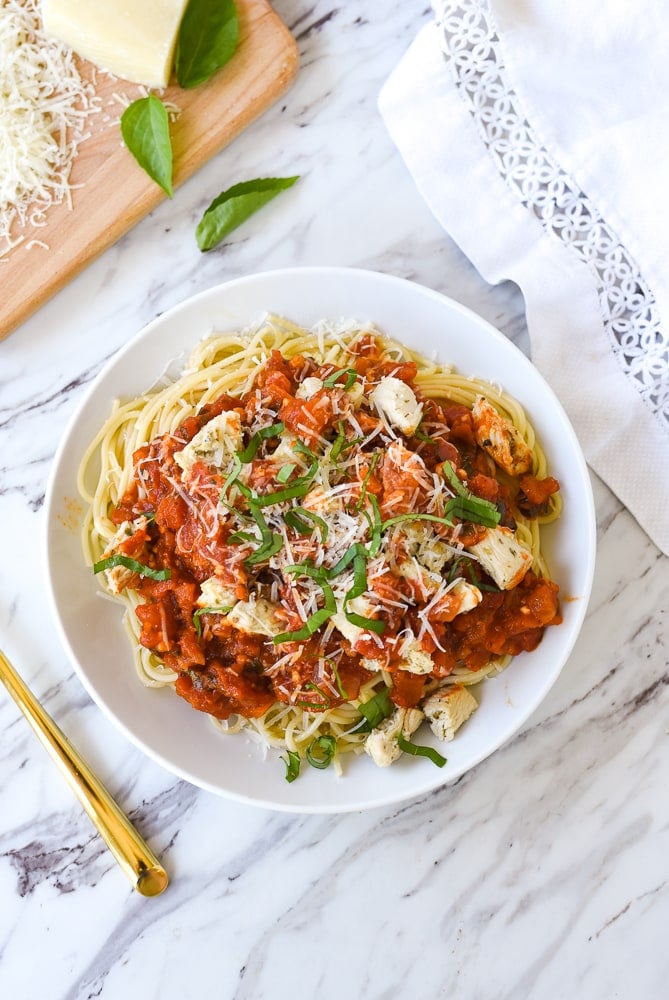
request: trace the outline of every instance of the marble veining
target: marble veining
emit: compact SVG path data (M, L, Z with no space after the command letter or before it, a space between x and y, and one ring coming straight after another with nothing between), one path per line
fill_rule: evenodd
M182 782L139 753L92 703L72 670L49 614L42 559L44 494L50 466L63 431L92 378L140 327L184 298L237 275L296 264L346 264L394 273L437 289L479 312L528 353L523 297L511 283L488 287L424 206L379 119L376 103L382 84L431 12L427 4L354 0L335 6L323 0L277 0L275 7L298 41L302 65L293 87L263 116L0 346L0 643L50 713L94 767L166 864L172 881L164 895L147 901L133 892L13 704L0 692L0 996L29 1000L187 1000L208 995L228 1000L282 1000L289 997L462 998L469 1000L659 1000L667 995L668 861L669 696L666 617L669 604L669 564L603 483L593 476L598 523L598 562L588 617L568 663L545 701L509 743L457 782L397 807L335 816L283 815L221 799ZM219 190L245 177L295 174L301 180L208 255L199 254L192 232L202 211Z

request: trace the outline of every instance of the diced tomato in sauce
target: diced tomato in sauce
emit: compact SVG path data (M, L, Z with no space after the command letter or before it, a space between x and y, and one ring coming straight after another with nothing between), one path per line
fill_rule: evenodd
M300 356L288 360L274 350L242 399L224 394L183 421L174 433L160 437L135 452L135 479L110 515L115 524L153 514L116 548L146 564L170 569L169 580L134 574L132 585L144 600L135 611L141 626L140 641L178 674L175 691L195 708L224 720L234 713L256 719L277 701L321 711L358 697L362 685L374 675L362 665L366 659L382 663L392 678L391 699L404 709L421 703L427 678L401 667L399 634L409 626L433 661L432 679L447 677L457 666L479 671L494 657L536 648L546 628L561 622L557 584L528 572L519 586L509 592L485 588L479 606L452 618L438 601L427 633L417 611L432 598L428 585L406 579L390 564L367 583L379 603L371 615L384 626L381 634L364 631L354 646L335 631L327 640L319 633L301 642L274 643L271 637L232 628L223 609L205 610L199 606L202 584L211 578L236 600L247 600L256 582L246 560L253 547L242 538L230 541L231 530L220 515L224 473L197 461L189 472L188 493L176 486L181 473L173 458L214 415L237 409L249 441L251 424L262 410L267 423L282 421L287 431L318 453L325 439L331 442L341 433L342 417L351 404L341 378L336 386L319 388L308 400L296 396L299 383L312 374L323 381L337 369ZM347 427L348 442L360 431L369 438L348 475L348 513L355 512L362 499L374 495L384 519L426 510L433 478L443 476L443 462L451 462L473 495L497 505L505 523L513 523L514 514L533 516L544 512L559 487L557 480L526 475L514 481L496 475L493 460L476 445L470 409L449 400L425 400L415 385L417 363L382 360L375 337L366 334L358 340L350 363L365 387L390 374L412 386L423 406L423 422L415 436L395 439L381 446L376 438L384 425L372 411L356 410L357 430ZM246 487L262 495L282 487L277 478L281 465L272 459L274 440L246 466ZM290 582L280 582L278 614L288 633L304 626L303 611ZM318 541L286 526L295 561L317 557ZM485 527L467 521L458 526L458 545L471 545L483 538ZM448 540L450 526L432 522L431 530ZM479 568L487 588L492 583Z

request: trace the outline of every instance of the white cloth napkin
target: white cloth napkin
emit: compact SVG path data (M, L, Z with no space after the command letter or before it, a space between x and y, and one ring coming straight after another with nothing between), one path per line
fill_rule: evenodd
M533 362L556 392L571 419L590 467L606 482L657 545L669 555L669 93L669 20L663 0L633 4L620 0L434 0L435 19L422 30L381 91L378 106L388 129L433 214L489 283L513 279L524 293Z

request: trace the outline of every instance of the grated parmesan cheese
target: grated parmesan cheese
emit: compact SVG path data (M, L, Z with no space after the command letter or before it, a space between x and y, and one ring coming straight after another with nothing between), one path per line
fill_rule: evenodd
M72 51L68 47L44 34L39 12L39 0L4 0L0 6L0 260L26 239L22 229L45 226L45 213L50 206L71 200L70 176L71 166L79 145L87 136L88 115L101 109L92 84L81 79ZM31 240L32 245L44 245L40 240Z

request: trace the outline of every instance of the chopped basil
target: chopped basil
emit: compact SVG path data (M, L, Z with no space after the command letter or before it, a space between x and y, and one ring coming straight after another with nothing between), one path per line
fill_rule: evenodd
M375 451L372 456L369 467L362 480L360 497L356 505L356 510L360 510L364 503L367 493L367 485L381 457L381 451Z
M398 745L401 750L406 753L415 756L427 757L437 766L441 768L447 763L447 759L440 754L432 747L419 745L413 743L406 739L400 734L397 739Z
M353 586L347 592L345 596L346 601L351 600L363 594L367 588L367 577L366 568L367 552L363 549L362 553L358 550L355 555L353 560L354 580Z
M198 637L200 637L202 633L201 621L200 620L201 615L210 613L215 614L227 614L232 610L232 606L208 606L197 609L193 615L193 624Z
M351 545L337 563L331 569L323 571L330 580L341 574L347 568L349 564L357 559L361 559L366 560L368 553L364 546L359 542ZM360 593L364 592L365 586Z
M173 198L172 176L173 158L167 110L159 98L152 94L146 97L137 99L126 108L121 117L121 131L124 143L141 167L162 189L168 197Z
M319 626L338 610L329 582L344 571L353 561L354 579L353 586L347 591L344 600L344 612L347 619L358 627L380 634L385 630L385 622L368 618L346 609L347 602L362 594L367 589L366 566L368 552L361 543L352 544L333 568L317 567L307 561L286 567L284 572L301 573L310 577L320 584L326 596L326 607L316 612L299 632L284 634L275 638L275 642L287 641L284 636L288 635L295 640L308 638L316 629L312 626L314 619L319 619ZM323 614L328 606L332 608L328 614Z
M330 455L331 460L335 463L347 442L345 428L343 421L339 421L338 426L338 434L331 446Z
M447 502L445 509L446 513L471 522L479 523L486 527L492 528L497 526L501 518L500 514L492 503L471 494L467 497L461 496L455 497Z
M189 0L180 25L175 54L175 71L180 87L191 89L205 82L232 57L237 47L239 36L239 21L235 4L230 0Z
M284 519L287 525L295 530L299 533L306 536L311 534L313 530L313 526L302 519L300 515L296 509L292 508L284 514Z
M296 642L305 641L311 637L332 615L336 613L336 604L333 597L332 603L326 603L326 605L310 616L302 629L292 632L282 633L273 637L274 644L280 644L286 642Z
M288 750L286 756L281 758L284 762L286 769L285 780L290 783L296 779L299 775L301 761L298 753Z
M309 491L311 485L312 477L305 481L307 477L301 477L283 489L269 493L255 496L254 502L260 507L272 506L286 501L292 499L304 497Z
M381 531L384 531L396 524L406 521L424 520L443 524L449 527L454 526L453 517L458 517L462 520L468 520L475 523L479 523L487 527L495 527L499 522L501 517L495 506L488 501L470 495L470 497L455 497L448 501L445 507L446 516L439 516L426 513L409 513L397 515L381 523Z
M342 376L346 375L346 380L343 388L347 391L351 389L358 379L358 374L356 370L351 368L337 370L323 381L323 386L329 388L333 388Z
M360 628L380 634L385 630L385 623L380 620L368 618L349 610L345 610L345 616L348 621Z
M319 461L318 457L308 446L298 439L294 443L294 449L308 458L311 463Z
M334 675L336 685L339 693L342 699L348 700L348 693L344 690L339 672L336 663L334 659L329 659L326 661L330 666Z
M430 444L434 444L436 440L422 431L418 428L413 435L416 439L422 442Z
M360 436L349 440L347 439L344 424L339 420L337 436L331 445L330 454L330 458L335 464L343 453L348 451L356 445L364 441L364 437Z
M287 463L280 467L277 473L277 482L286 483L290 478L290 477L297 467L295 463Z
M246 448L236 453L236 455L242 464L249 464L255 457L262 441L278 436L285 430L285 426L283 422L279 422L262 428L253 434Z
M320 529L322 542L326 541L329 529L327 524L323 518L311 511L298 506L291 509L284 514L284 519L287 524L295 530L304 535L312 534L313 526L304 521L310 521Z
M320 712L324 711L330 707L331 701L329 695L313 682L309 681L305 686L305 690L314 690L320 695L323 701L319 702L312 702L304 700L295 701L298 707Z
M270 529L261 511L256 505L255 501L249 502L249 509L252 516L261 532L260 546L249 556L243 561L249 566L256 565L262 562L267 561L282 548L283 540L281 536Z
M253 501L259 507L269 506L286 501L291 499L303 497L308 493L318 469L319 462L317 457L313 456L310 466L304 475L298 477L288 486L282 490L256 496Z
M385 630L385 622L374 619L368 618L349 610L345 604L364 593L367 588L366 561L369 554L359 543L351 548L356 550L353 560L354 581L352 586L347 592L344 599L344 613L347 620L358 627L380 634Z
M282 191L288 189L298 180L298 176L284 178L261 178L238 183L224 191L213 200L204 213L196 229L196 237L199 248L203 252L212 249L222 241L224 237L240 225Z
M228 474L221 490L220 498L221 498L222 503L230 486L237 482L237 478L242 469L242 463L239 455L235 453L232 460Z
M325 710L326 706L322 703L306 701L307 700L297 700L295 703L296 706L305 710L316 712L321 712Z
M240 530L229 535L227 539L227 544L237 545L238 544L243 544L249 542L257 542L258 540L257 535Z
M307 749L305 755L307 760L312 767L319 769L324 769L328 767L334 757L336 750L336 741L334 737L330 735L322 735L314 739Z
M442 473L456 494L460 496L467 496L469 492L459 478L454 467L450 461L444 461L441 466Z
M324 606L310 616L300 630L284 633L274 636L273 640L274 644L279 644L292 641L304 641L312 635L333 615L337 612L336 600L323 571L307 564L298 564L285 567L284 573L304 574L317 581L323 590L324 598Z
M260 547L251 555L244 560L249 567L267 561L281 549L283 543L280 536L273 534L271 539L265 544Z
M171 573L169 568L157 570L150 567L126 555L117 553L103 559L93 564L93 571L95 575L107 569L113 568L117 566L122 566L139 575L144 577L148 577L157 581L164 581L170 578Z
M459 577L467 577L472 584L482 591L495 592L499 592L500 588L493 584L487 584L482 582L475 571L474 564L471 558L465 556L461 556L454 560L450 567L447 579L447 583L451 583Z
M487 527L494 527L499 523L501 516L495 505L491 502L475 496L466 487L460 480L453 466L449 461L445 461L442 465L443 474L456 495L454 499L448 502L446 506L446 513L459 517L460 519L480 523Z
M382 541L381 535L382 529L382 520L377 497L373 494L369 494L370 505L372 506L373 517L370 522L371 534L371 539L369 549L369 554L372 558L377 555L381 547Z
M322 567L318 567L307 561L296 564L292 564L285 567L284 572L299 575L304 575L309 577L322 585L327 583L329 578L328 571Z
M364 721L359 724L354 731L359 732L370 732L393 713L395 707L389 696L389 689L385 688L376 694L368 701L359 705L358 710L364 718Z
M381 531L385 531L393 525L407 521L424 520L443 524L450 527L454 525L451 517L443 517L426 513L406 513L393 516L381 524Z

